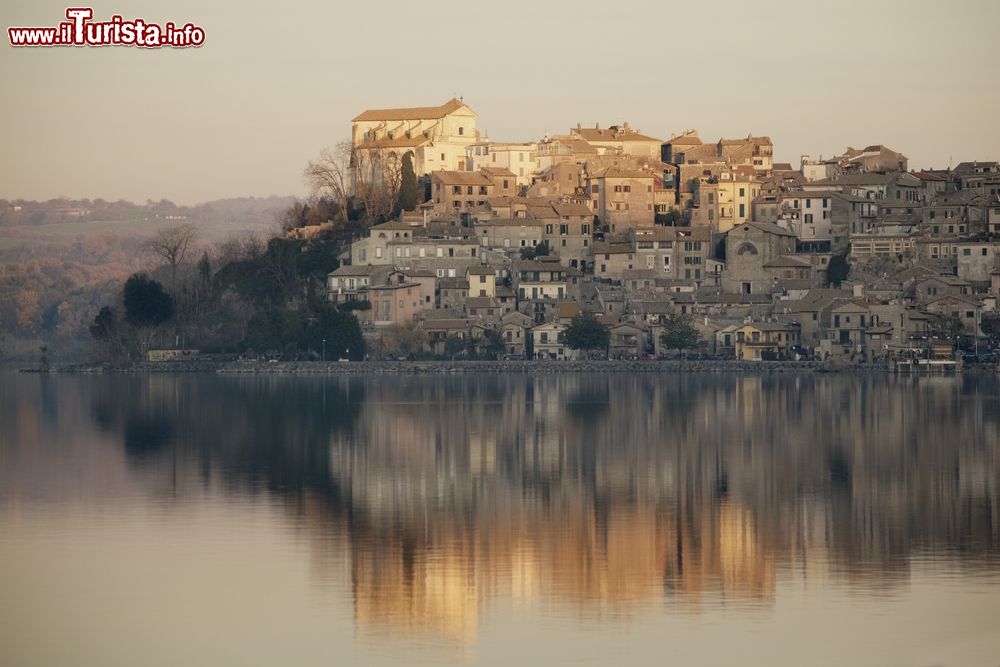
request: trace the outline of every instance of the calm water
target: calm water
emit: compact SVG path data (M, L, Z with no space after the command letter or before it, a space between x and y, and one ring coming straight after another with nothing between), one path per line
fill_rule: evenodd
M890 665L1000 666L1000 389L996 378L727 377L586 375L417 378L34 377L0 376L0 664L18 666L477 664Z

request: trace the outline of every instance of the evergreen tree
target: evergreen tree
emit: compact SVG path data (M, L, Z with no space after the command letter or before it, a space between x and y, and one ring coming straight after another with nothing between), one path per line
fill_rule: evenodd
M839 287L842 281L847 279L849 275L851 267L847 259L847 253L845 252L832 256L827 268L827 281L829 285Z
M168 321L174 316L175 310L174 301L164 290L161 284L142 273L131 275L125 284L123 294L126 313L125 319L130 324L139 328L149 328L158 326Z
M585 350L589 351L607 349L610 338L610 332L591 314L584 314L574 317L564 334L566 345L575 350Z
M659 340L665 348L683 351L697 347L701 342L700 334L687 318L676 314L669 314L664 323L664 331Z
M418 189L416 176L413 165L413 159L412 152L406 152L402 159L400 191L399 192L399 203L402 209L406 211L412 211L416 208L418 201Z

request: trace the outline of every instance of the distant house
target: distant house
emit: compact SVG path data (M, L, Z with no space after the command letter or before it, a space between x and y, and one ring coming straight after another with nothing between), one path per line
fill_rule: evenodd
M425 272L412 272L392 271L384 284L372 284L369 288L370 299L372 306L371 311L364 311L376 326L402 326L413 322L419 313L434 308L435 284L435 277Z
M750 323L737 328L734 333L734 350L737 359L751 361L774 360L780 358L790 358L793 354L793 348L799 345L799 335L798 328L793 325L776 323Z
M532 320L524 314L515 311L504 315L501 321L499 329L501 338L505 345L505 354L525 357L530 353Z
M344 265L327 275L327 285L328 299L334 303L342 303L348 301L364 300L368 298L368 289L370 285L373 267L366 265L361 266L353 265Z
M609 330L609 353L611 357L618 359L643 356L650 350L650 329L642 324L631 322L623 322L611 326Z
M563 360L577 358L577 351L571 349L565 343L565 337L566 325L558 322L550 322L536 326L531 330L533 355L537 359Z

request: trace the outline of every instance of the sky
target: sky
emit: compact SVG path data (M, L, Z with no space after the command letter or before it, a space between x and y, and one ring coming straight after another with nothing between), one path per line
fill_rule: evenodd
M847 148L882 143L909 156L911 168L940 168L966 160L1000 160L1000 53L994 37L1000 24L1000 3L993 0L896 0L620 1L593 7L585 1L437 2L308 2L106 0L94 5L95 21L117 15L160 23L193 23L205 28L205 45L189 49L141 49L133 47L12 48L4 31L0 48L0 198L168 199L185 205L228 196L308 195L302 168L323 149L350 136L350 119L367 108L438 105L458 95L478 113L478 127L495 140L521 141L566 131L577 123L609 125L623 122L662 139L694 127L705 140L754 134L773 138L776 161L798 163L801 154L831 156ZM0 10L3 26L51 26L64 19L66 5L48 0L6 0Z

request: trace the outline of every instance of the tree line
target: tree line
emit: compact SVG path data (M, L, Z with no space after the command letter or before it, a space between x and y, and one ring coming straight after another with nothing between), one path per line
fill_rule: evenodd
M252 235L231 239L217 246L214 253L203 251L199 257L191 255L197 235L195 226L184 224L160 232L146 244L146 251L158 261L154 270L134 273L123 284L115 302L104 305L88 328L104 360L120 366L146 358L151 348L196 349L206 352L301 359L326 358L362 358L366 352L360 325L354 311L365 303L338 307L327 300L325 284L327 274L338 267L342 242L328 235L304 240L279 235L265 241Z

